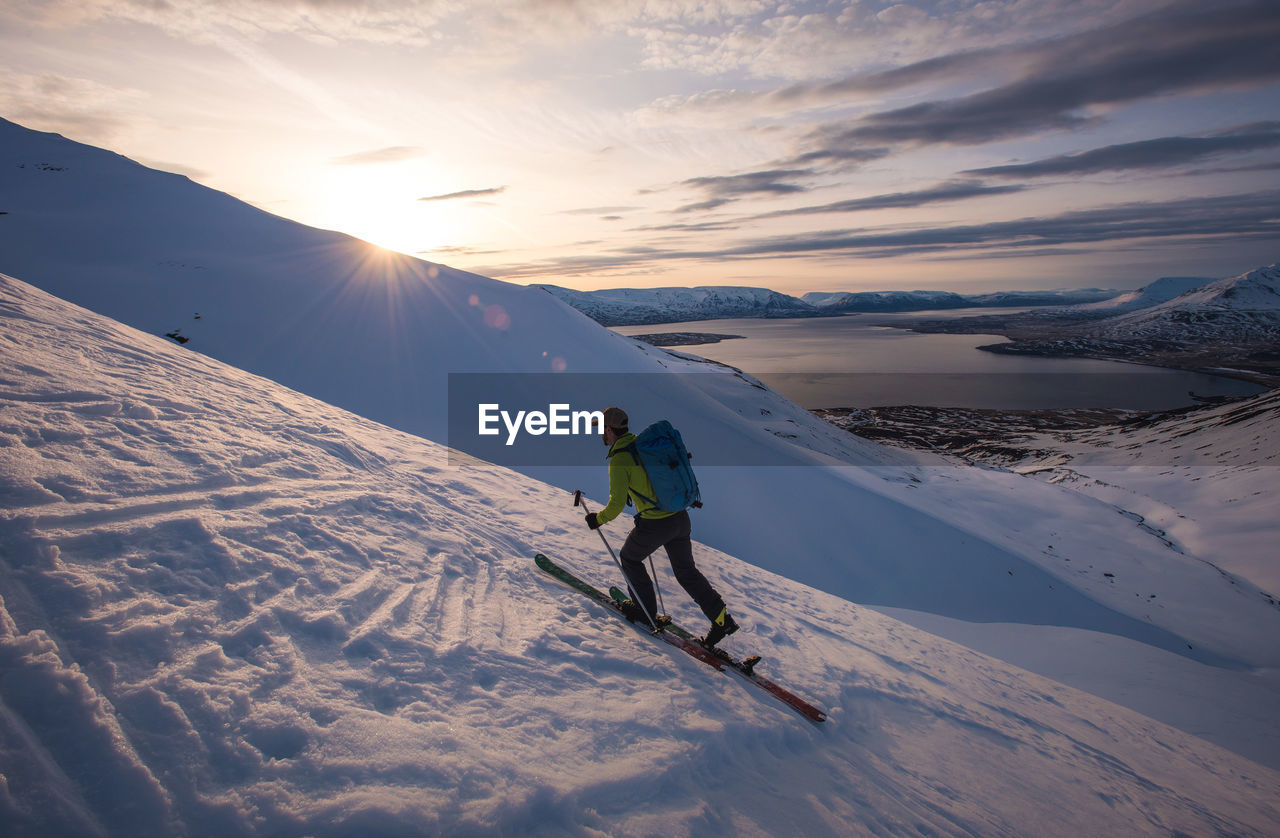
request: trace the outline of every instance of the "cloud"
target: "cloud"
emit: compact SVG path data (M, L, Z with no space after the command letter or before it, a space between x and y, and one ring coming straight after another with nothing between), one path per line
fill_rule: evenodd
M846 170L859 167L863 164L887 157L892 154L892 149L885 147L877 148L824 148L803 153L785 162L791 165L833 164L827 168Z
M500 255L506 251L493 249L487 250L477 249L469 246L447 245L416 251L415 255L439 257L443 256L450 257L468 257Z
M445 201L450 200L473 198L497 195L506 191L506 186L493 188L464 190L450 193L419 198L418 201L427 202Z
M632 228L631 232L661 232L694 233L735 231L741 228L741 222L735 221L709 221L696 223L677 223L661 225L648 225Z
M1125 242L1160 241L1166 246L1179 242L1273 240L1280 235L1280 190L1163 202L1135 202L1045 216L967 225L822 231L807 234L749 239L720 248L692 250L632 246L607 253L580 255L526 264L485 267L484 273L508 278L556 274L579 275L623 269L652 270L663 264L678 261L723 262L780 258L889 258L933 254L946 258L970 258L976 252L990 251L1006 257L1017 253L1039 256Z
M684 180L681 184L705 191L708 197L705 201L680 207L677 211L681 213L713 209L751 195L780 195L793 194L807 191L808 187L792 182L794 179L812 175L813 171L806 169L773 169L736 175L700 177Z
M969 174L1008 178L1023 178L1091 174L1102 172L1164 168L1181 165L1227 154L1242 153L1280 146L1280 126L1274 123L1265 123L1255 126L1245 126L1232 132L1200 137L1174 136L1108 146L1074 154L1062 155L1028 163L1006 165L970 170Z
M887 93L918 85L973 76L999 68L1010 69L1026 61L1026 46L1018 45L968 51L940 56L879 72L857 74L833 81L805 82L794 84L768 93L765 98L774 103L787 105L817 103L844 100L856 95L871 93Z
M1268 172L1280 170L1280 161L1269 162L1249 165L1222 167L1200 170L1191 174L1215 174L1249 172Z
M350 37L376 42L427 43L430 29L444 17L437 3L418 3L407 0L221 0L217 4L199 0L148 0L122 3L117 0L43 0L37 3L22 3L22 21L46 27L73 27L100 21L130 21L147 24L199 43L208 43L207 33L225 29L253 39L265 33L285 32L322 43ZM0 5L0 19L6 10Z
M785 216L834 213L845 213L895 208L912 208L932 204L1014 193L1025 190L1026 186L989 186L980 182L956 180L926 189L878 195L835 202L821 205L776 211L760 215L754 218L769 218Z
M560 211L560 214L582 216L616 216L620 214L638 211L644 208L637 206L602 206L598 207L586 207Z
M1081 21L1093 21L1095 26L1154 7L1168 6L1170 0L1034 0L999 0L899 3L885 0L785 3L776 2L706 3L713 17L705 23L673 10L682 3L664 1L632 4L625 32L630 36L643 38L645 57L642 66L666 70L678 69L716 78L786 79L802 81L784 91L804 101L806 91L840 84L829 79L855 68L878 68L944 52L1007 44L1012 40L1043 39L1046 33L1078 28ZM885 72L885 78L873 81L868 73L857 87L865 93L873 83L885 89L913 83L906 73ZM833 87L818 95L847 95ZM958 58L951 74L967 70ZM933 75L946 78L940 66Z
M1258 85L1280 81L1280 61L1275 44L1280 37L1280 5L1267 1L1217 4L1205 11L1195 4L1176 4L1174 12L1154 14L1091 31L1018 47L948 56L862 79L862 84L886 88L928 78L939 79L961 67L970 71L996 64L1019 63L1021 76L1008 83L967 95L898 108L823 127L809 137L819 150L835 150L876 145L983 144L1048 130L1077 128L1095 120L1094 109L1160 96ZM857 86L857 78L843 83Z
M508 0L462 3L443 0L180 0L36 0L32 2L0 3L0 19L45 27L73 27L101 21L128 21L146 24L198 43L209 43L209 32L228 31L257 41L267 34L285 34L328 46L353 39L370 43L428 47L437 52L482 54L498 58L534 41L561 45L602 32L637 31L663 32L673 25L681 28L730 26L760 12L757 0L721 0L711 3L694 0L668 0L652 4L615 0Z
M765 238L722 250L721 257L755 257L827 252L850 252L898 255L968 247L1035 248L1058 245L1098 244L1135 239L1163 239L1187 237L1228 236L1239 238L1280 235L1280 189L1249 194L1162 202L1135 202L1046 216L977 224L887 231L867 230L820 232L806 236Z
M332 165L366 165L398 162L423 156L427 153L423 148L415 146L393 146L378 149L355 153L334 158L329 161Z
M7 118L36 129L57 131L87 142L111 142L126 130L135 118L134 114L147 95L138 89L114 87L89 79L51 73L31 74L13 72L0 66L0 112Z
M692 187L705 193L705 200L681 206L673 211L678 214L712 210L751 196L783 196L809 192L811 187L798 181L811 179L823 173L842 171L889 154L889 149L868 149L836 152L821 151L804 154L788 162L792 164L834 162L835 166L812 166L776 168L733 175L696 177L681 182L681 186Z

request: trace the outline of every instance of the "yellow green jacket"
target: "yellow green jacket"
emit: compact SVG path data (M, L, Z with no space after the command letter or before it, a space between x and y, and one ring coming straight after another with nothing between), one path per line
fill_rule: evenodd
M654 497L653 488L642 466L638 463L633 454L625 449L636 440L635 433L626 433L612 445L608 454L609 502L597 515L598 522L604 524L616 518L625 508L629 496L640 516L646 518L663 518L678 514L657 509L654 504L645 499Z

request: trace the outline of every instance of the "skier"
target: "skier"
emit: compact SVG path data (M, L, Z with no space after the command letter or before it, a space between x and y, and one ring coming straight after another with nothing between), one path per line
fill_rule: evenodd
M703 643L712 648L722 639L739 629L721 597L695 565L692 554L690 517L687 510L664 512L645 499L654 497L652 486L642 466L627 448L637 437L628 431L628 415L619 407L610 407L604 411L603 444L608 448L609 502L602 510L585 515L587 526L594 530L614 519L622 512L629 497L636 507L635 524L620 552L621 563L633 598L638 598L645 611L631 601L627 615L632 621L646 620L645 613L653 615L660 624L665 621L657 616L657 605L653 584L645 567L644 561L661 546L665 548L677 581L712 622Z

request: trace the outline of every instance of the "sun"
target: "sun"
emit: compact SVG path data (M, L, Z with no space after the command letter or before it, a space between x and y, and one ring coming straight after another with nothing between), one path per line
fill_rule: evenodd
M326 171L314 199L322 226L352 235L377 246L415 256L458 244L467 236L465 213L458 207L420 201L424 183L440 182L418 166L402 165L354 166Z

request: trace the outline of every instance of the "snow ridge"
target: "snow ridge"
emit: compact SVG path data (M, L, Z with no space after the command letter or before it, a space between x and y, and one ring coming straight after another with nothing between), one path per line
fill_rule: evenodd
M1078 306L1073 310L1117 313L1145 308L1165 302L1215 280L1208 277L1163 277L1139 289L1109 299Z

